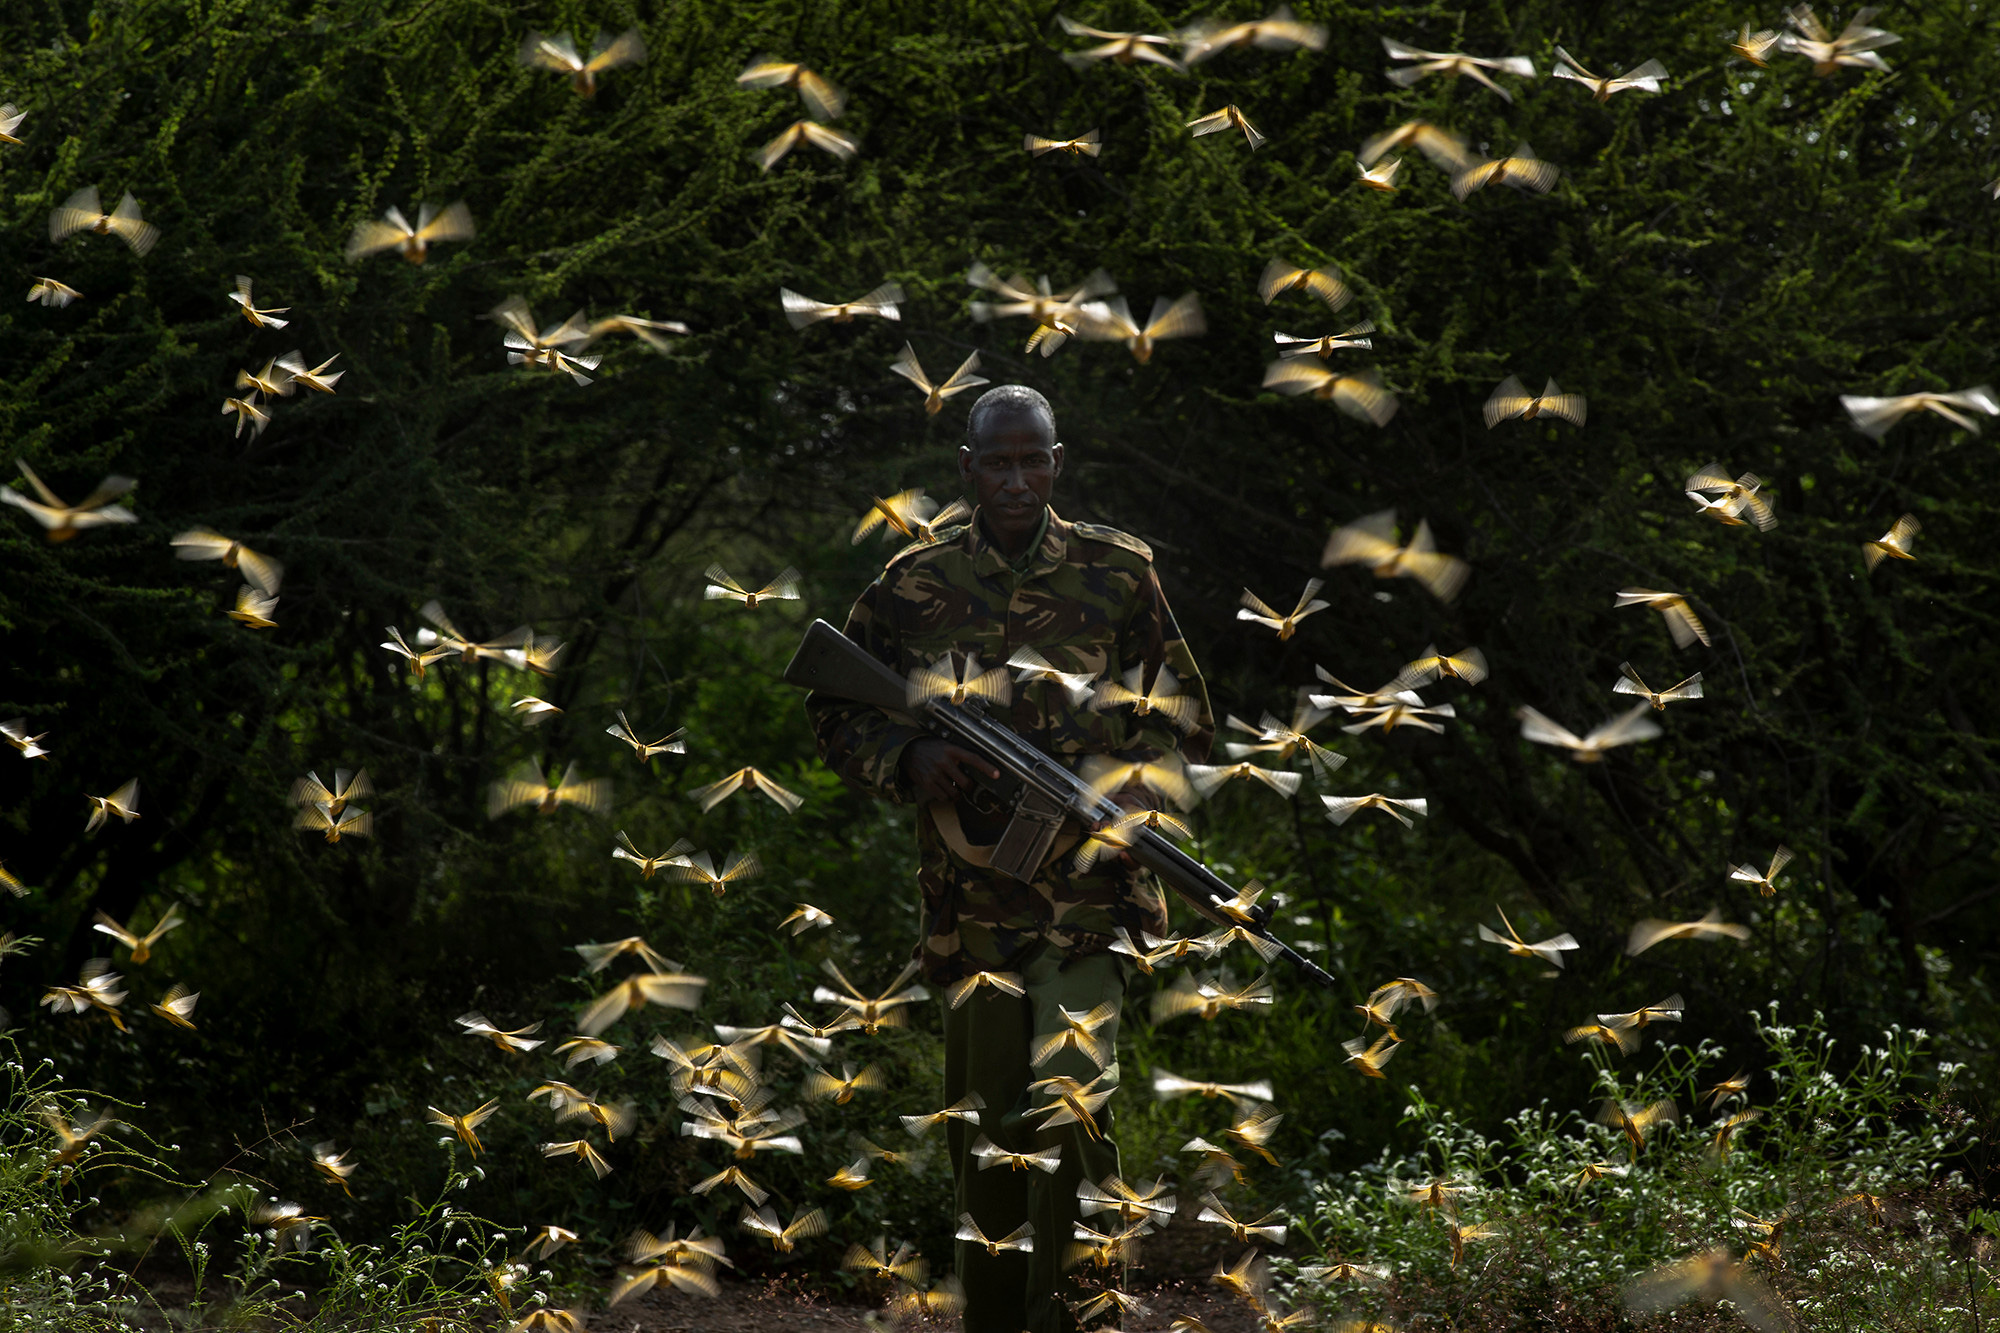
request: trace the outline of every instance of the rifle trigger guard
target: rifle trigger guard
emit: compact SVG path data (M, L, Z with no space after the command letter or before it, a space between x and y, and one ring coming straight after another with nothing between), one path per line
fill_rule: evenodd
M961 798L971 809L980 814L993 817L1009 814L1009 806L990 786L980 785Z

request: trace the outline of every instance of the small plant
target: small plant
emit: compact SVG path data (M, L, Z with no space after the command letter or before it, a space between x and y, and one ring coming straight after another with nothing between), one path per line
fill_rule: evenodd
M123 1329L132 1304L118 1279L117 1260L128 1260L136 1248L131 1228L112 1234L90 1234L80 1222L101 1206L90 1185L101 1175L152 1177L172 1184L159 1148L117 1116L125 1108L63 1085L50 1059L29 1065L11 1040L0 1039L0 1197L0 1306L10 1328L68 1333ZM138 1226L159 1225L167 1218L164 1214L134 1219Z

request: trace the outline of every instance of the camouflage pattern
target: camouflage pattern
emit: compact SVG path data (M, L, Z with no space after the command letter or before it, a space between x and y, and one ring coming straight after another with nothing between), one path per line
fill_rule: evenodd
M1058 670L1114 679L1143 663L1148 683L1165 664L1201 705L1196 725L1185 735L1157 713L1140 719L1127 708L1093 711L1052 680L1013 685L1012 701L994 714L1035 745L1074 768L1085 755L1149 761L1176 752L1191 763L1206 760L1214 729L1204 685L1163 596L1146 543L1108 527L1064 521L1051 511L1041 541L1028 560L1014 565L986 538L978 517L898 553L855 603L845 633L902 675L935 663L947 653L975 655L981 670L1002 665L1023 645L1035 648ZM943 983L978 970L1006 969L1041 939L1070 951L1095 952L1111 942L1114 928L1166 934L1166 912L1158 887L1118 857L1104 857L1085 874L1073 870L1074 839L1065 838L1031 885L979 865L954 851L927 808L918 819L924 936L917 950L930 980ZM904 749L926 732L877 710L814 694L805 703L824 761L851 784L894 803L914 801L899 768ZM1006 814L959 801L954 808L965 846L989 846L998 839Z

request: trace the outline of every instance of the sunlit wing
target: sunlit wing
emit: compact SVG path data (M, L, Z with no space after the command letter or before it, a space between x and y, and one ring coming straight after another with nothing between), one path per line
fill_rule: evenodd
M1371 514L1353 523L1337 528L1329 538L1322 560L1322 566L1356 563L1378 564L1396 556L1401 549L1395 540L1395 510L1386 510Z
M584 63L575 47L573 37L567 33L547 37L539 33L531 33L525 40L520 55L523 64L572 75L582 70Z
M440 240L470 240L472 236L472 211L462 199L454 204L446 204L443 209L426 203L416 211L416 226L410 229L410 237L426 244ZM396 214L395 220L402 221L402 214Z
M1289 395L1312 394L1319 397L1326 390L1329 397L1331 387L1339 377L1336 373L1311 361L1295 358L1286 358L1268 365L1261 386Z
M1554 379L1550 377L1541 396L1534 401L1538 416L1555 416L1578 426L1584 425L1587 412L1587 401L1582 395L1562 392Z
M1483 411L1485 422L1490 429L1501 421L1519 419L1535 406L1535 398L1528 394L1524 386L1517 376L1509 375L1500 384L1486 402Z
M632 28L608 39L600 34L590 59L582 68L592 73L643 62L647 53L643 39L638 29Z
M756 88L772 88L788 86L796 80L805 67L795 62L784 61L762 55L751 62L735 79L739 85Z
M1153 310L1141 336L1153 341L1197 335L1205 331L1206 326L1198 295L1189 293L1169 303L1164 297L1157 298Z
M1100 130L1093 128L1072 139L1061 140L1049 139L1031 133L1024 135L1024 147L1031 155L1039 157L1051 151L1059 150L1094 157L1101 155L1102 143Z
M1373 809L1389 815L1408 828L1414 828L1414 822L1404 811L1427 817L1429 804L1425 798L1391 798L1378 793L1357 797L1321 796L1329 818L1337 825L1343 825L1356 813L1362 810Z
M1605 749L1655 738L1661 734L1661 729L1647 714L1650 709L1650 704L1641 704L1617 718L1603 724L1583 738L1584 746L1600 751Z
M1345 414L1381 427L1387 424L1399 409L1399 401L1395 395L1383 388L1379 371L1372 367L1350 374L1337 376L1325 386L1324 395Z
M1663 64L1658 59L1649 59L1608 82L1608 92L1613 93L1627 89L1637 89L1652 93L1661 92L1660 84L1670 76Z
M136 254L144 255L153 247L159 236L158 229L142 219L139 205L131 192L125 192L115 210L102 222L106 231L123 239Z

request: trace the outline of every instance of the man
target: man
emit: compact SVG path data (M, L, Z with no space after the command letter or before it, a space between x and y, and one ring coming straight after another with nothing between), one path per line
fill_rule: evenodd
M1118 1086L1115 1039L1129 968L1110 947L1121 927L1132 939L1168 931L1162 896L1119 854L1076 870L1080 830L1068 829L1029 884L991 870L987 859L1006 818L976 796L976 772L998 776L981 757L873 709L813 694L806 702L824 761L849 782L884 799L923 806L918 822L924 934L917 952L931 981L946 985L982 972L1001 974L1023 993L983 984L946 1013L945 1105L975 1093L985 1103L978 1124L946 1123L959 1207L993 1240L1033 1223L1033 1252L1001 1252L962 1240L956 1253L969 1333L1057 1333L1077 1326L1063 1296L1077 1291L1061 1270L1078 1215L1077 1185L1118 1171L1109 1107L1093 1115L1102 1139L1081 1123L1043 1127L1057 1094L1029 1084L1064 1077L1099 1094ZM1055 680L1018 684L996 714L1040 749L1074 766L1090 755L1122 760L1205 759L1214 730L1205 690L1162 594L1146 543L1113 529L1061 520L1048 503L1065 458L1048 402L1031 388L1011 385L991 389L972 406L959 476L977 506L971 520L899 553L854 605L845 633L901 674L938 665L998 667L1022 647L1033 647L1058 670L1116 680L1138 667L1149 690L1167 668L1199 703L1185 736L1158 711L1094 710ZM1064 1010L1079 1017L1103 1005L1112 1015L1086 1040L1067 1043L1034 1066L1037 1039L1065 1031ZM1055 1173L982 1162L971 1151L983 1136L1008 1153L1059 1148ZM1136 784L1116 795L1127 806L1154 804Z

